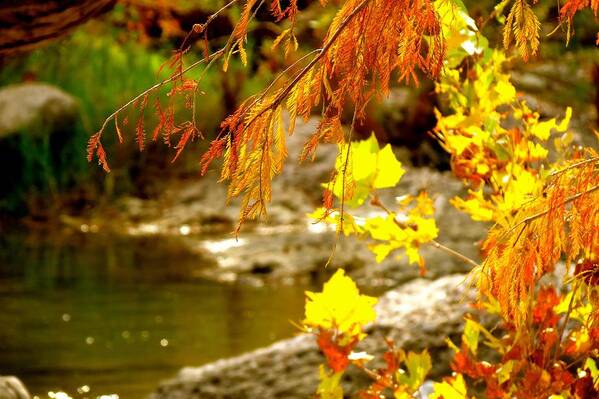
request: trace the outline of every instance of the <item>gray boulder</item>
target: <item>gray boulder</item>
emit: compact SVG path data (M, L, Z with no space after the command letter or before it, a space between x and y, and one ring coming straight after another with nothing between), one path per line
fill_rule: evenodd
M318 365L325 361L316 346L313 335L302 334L293 338L281 341L268 347L236 357L222 360L196 368L191 367L182 369L176 377L161 384L157 391L151 395L151 399L188 399L192 398L215 399L271 398L302 399L312 396L318 383ZM386 350L385 337L392 338L398 347L414 350L428 349L433 358L433 368L431 377L435 378L447 372L451 354L444 341L448 336L457 341L462 328L463 315L468 311L468 303L475 295L464 283L466 275L451 275L434 281L416 280L397 289L390 291L381 297L377 306L378 319L366 329L369 335L357 348L378 356ZM368 383L368 378L360 371L350 367L343 380L346 392L351 394ZM369 367L380 366L374 361Z
M23 83L0 88L0 169L13 171L0 176L0 209L15 215L24 215L29 211L44 216L45 206L31 206L37 195L40 199L49 191L59 189L74 181L82 163L75 160L78 156L82 162L83 145L78 143L81 138L76 136L78 119L78 106L76 100L68 94L53 86L42 83Z
M28 391L23 384L17 377L13 376L0 376L0 399L30 399L30 395Z
M37 135L50 133L64 128L74 123L78 114L78 108L76 100L70 95L55 87L44 83L22 83L0 88L0 139L21 132Z

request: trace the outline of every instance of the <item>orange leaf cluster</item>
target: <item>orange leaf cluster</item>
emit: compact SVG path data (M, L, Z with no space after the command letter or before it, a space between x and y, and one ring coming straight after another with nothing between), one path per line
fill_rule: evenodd
M386 95L393 75L400 81L411 81L418 83L418 71L435 77L441 69L445 48L437 15L431 0L348 0L343 5L330 25L322 47L308 64L297 72L282 88L275 89L273 94L268 93L269 88L259 96L245 103L221 125L222 132L202 159L202 169L204 173L214 157L224 156L224 164L220 179L229 181L229 199L242 195L241 222L266 213L266 205L270 200L270 180L281 171L286 154L280 119L283 104L291 116L287 132L293 134L296 117L308 118L315 107L322 103L323 119L317 130L306 144L301 159L312 158L319 142L341 142L345 140L341 127L340 117L348 102L352 103L358 119L363 117L366 104L373 98ZM255 1L249 0L241 19L232 36L243 60L242 44L246 29L246 16ZM292 10L285 12L288 16L294 14L292 2Z
M536 296L531 302L532 316L525 328L520 328L506 319L498 325L502 337L498 338L480 324L472 319L467 319L465 331L459 348L449 342L456 352L451 366L453 370L479 382L484 382L485 390L485 397L499 399L509 397L528 399L546 398L554 396L580 399L595 398L599 393L591 378L590 385L585 375L592 373L587 367L594 368L594 362L585 364L576 371L571 364L561 358L560 354L565 354L571 358L577 358L581 361L592 352L588 346L582 352L568 351L571 341L562 341L560 329L560 316L557 310L567 298L560 297L555 288L551 286L543 286L537 291ZM479 333L484 336L486 345L501 355L490 362L479 360L477 352ZM577 326L571 322L570 340L576 341L576 334L582 332L592 334L599 329L588 329L584 324ZM590 345L596 345L597 341L592 341ZM578 341L585 341L579 337Z
M560 11L560 18L565 19L570 23L577 12L585 8L591 8L596 17L599 10L599 0L568 0L561 6Z
M529 303L535 284L544 274L552 272L557 261L564 255L569 263L580 258L596 258L599 252L599 179L596 162L581 162L580 158L566 162L561 169L549 177L541 196L530 201L521 208L510 222L501 222L491 230L484 246L486 256L480 281L482 291L491 295L497 299L505 317L512 320L517 324L523 324L529 314ZM591 160L597 159L597 153L589 149Z
M507 17L504 29L504 46L507 50L513 39L522 57L526 61L537 53L539 45L539 40L540 22L531 7L526 0L515 0L515 1Z

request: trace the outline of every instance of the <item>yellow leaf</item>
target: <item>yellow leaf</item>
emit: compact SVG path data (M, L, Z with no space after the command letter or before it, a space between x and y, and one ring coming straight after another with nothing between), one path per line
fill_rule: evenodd
M571 119L572 113L572 108L568 106L566 110L566 113L564 118L556 128L558 132L565 132L567 129L569 125Z
M477 354L479 334L479 324L471 319L466 319L466 322L462 336L462 342L466 344L467 348L471 351L471 353L475 355Z
M396 390L394 393L394 399L412 399L414 396L408 392L407 392L404 390Z
M417 214L424 215L434 215L434 208L432 199L428 195L424 190L418 196L416 199L418 204L414 210Z
M389 255L393 250L403 248L406 252L409 262L424 267L423 259L420 255L419 248L421 244L429 242L437 237L438 233L438 229L433 218L426 218L421 216L433 213L432 202L425 193L418 196L417 206L406 213L394 214L390 214L385 217L375 217L367 218L362 230L369 234L372 239L383 242L378 242L369 246L379 263ZM397 218L405 219L405 224L397 222ZM410 203L414 197L409 197ZM408 207L409 202L403 204Z
M552 129L556 127L556 121L553 117L552 119L534 124L531 128L531 134L538 138L542 140L547 140L549 137Z
M373 253L375 255L375 259L377 263L381 263L392 251L396 249L396 246L389 244L374 244L369 246L369 248Z
M434 239L438 236L438 229L435 220L431 218L417 218L413 218L417 228L412 237L419 242L422 243L428 242Z
M528 157L527 157L529 161L534 161L546 158L548 154L548 150L546 149L541 145L537 143L528 142Z
M418 247L410 245L406 245L406 254L408 258L408 260L410 264L419 264L421 260L420 254L418 248Z
M319 206L314 212L307 214L308 217L318 222L326 223L335 226L335 230L340 227L340 212L328 210ZM361 226L363 219L359 218L357 219L347 212L344 212L343 231L344 235L348 236L354 234L363 234L363 229Z
M464 379L461 374L456 374L455 376L447 379L441 383L433 383L434 392L428 397L431 399L466 399L467 391Z
M494 89L498 96L497 102L500 104L506 104L512 102L516 97L516 90L514 86L507 80L500 79L496 84Z
M511 378L511 374L517 362L516 360L510 360L506 362L496 371L498 381L501 385L502 384L507 381Z
M374 188L383 188L394 187L399 181L406 171L402 167L402 163L398 161L392 151L391 147L388 143L383 149L378 152L378 156L376 162L376 176L373 184Z
M310 327L328 329L335 329L342 333L346 333L350 336L361 336L363 328L366 324L375 320L376 316L374 305L378 302L376 298L360 294L356 285L352 279L346 276L343 269L338 269L329 281L325 283L322 293L306 292L307 300L306 300L304 324Z
M455 154L461 155L468 146L472 143L472 139L461 135L456 134L446 137L446 141L447 145L451 150L455 151Z
M469 191L469 198L465 200L459 197L455 197L449 202L458 209L469 214L473 220L482 221L489 221L493 219L493 210L485 200L482 191Z
M369 139L348 144L339 145L339 154L335 163L336 174L334 182L332 182L333 192L337 198L345 197L345 205L352 207L360 206L368 197L372 190L382 188L394 187L399 181L405 172L389 145L380 150L376 137L372 134Z
M514 175L516 176L508 182L503 199L499 202L498 206L499 210L509 215L512 211L520 209L522 205L528 202L533 198L537 196L542 187L541 181L535 177L532 173L527 170L520 168Z

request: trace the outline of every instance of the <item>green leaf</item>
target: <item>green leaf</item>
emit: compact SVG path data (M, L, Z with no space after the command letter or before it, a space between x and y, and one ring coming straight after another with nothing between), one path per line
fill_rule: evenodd
M591 376L594 382L595 381L599 381L599 370L595 362L592 358L588 357L584 365L584 368L589 370L591 374ZM598 382L594 385L599 385L599 382Z
M407 373L397 372L397 379L400 384L407 385L411 390L415 391L423 384L427 375L430 371L432 367L431 357L426 349L420 353L409 352L406 357L405 361L405 365L407 369Z
M496 371L499 384L502 384L507 381L511 378L511 374L515 365L517 364L517 360L510 360L505 363Z
M340 384L340 380L343 374L343 372L332 373L330 374L326 372L325 368L322 364L320 367L320 383L317 389L317 394L320 399L343 399L343 390Z
M471 353L475 355L477 354L479 335L480 331L479 330L479 324L471 319L466 319L466 322L462 336L462 341L466 344L467 348L471 351Z

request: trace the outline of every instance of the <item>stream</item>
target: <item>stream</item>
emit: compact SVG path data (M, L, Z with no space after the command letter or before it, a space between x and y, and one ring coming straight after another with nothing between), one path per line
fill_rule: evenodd
M176 240L163 237L131 238L62 232L32 233L17 231L3 232L0 239L0 374L19 376L33 395L44 397L51 391L63 391L75 398L114 394L127 399L144 398L157 387L159 381L173 376L181 367L198 365L251 350L295 334L298 330L290 321L301 321L305 290L315 288L300 284L257 287L240 284L222 284L193 277L196 271L204 266L202 260L181 250Z

